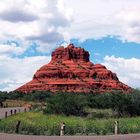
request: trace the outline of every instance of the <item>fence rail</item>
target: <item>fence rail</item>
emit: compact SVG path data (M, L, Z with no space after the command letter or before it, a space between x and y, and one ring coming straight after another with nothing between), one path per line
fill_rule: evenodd
M15 115L15 114L23 112L29 111L29 108L21 107L11 107L9 108L0 108L0 119L7 118L9 116Z

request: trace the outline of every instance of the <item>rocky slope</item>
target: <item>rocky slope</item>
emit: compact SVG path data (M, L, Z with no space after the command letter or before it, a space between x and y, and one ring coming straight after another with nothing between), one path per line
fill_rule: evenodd
M44 90L54 92L83 92L87 93L92 92L97 92L99 93L106 92L114 90L120 90L126 92L132 91L131 90L131 88L121 82L120 82L115 73L113 73L104 66L100 64L93 64L89 59L89 53L83 49L78 47L76 47L72 44L69 44L66 48L62 47L57 48L53 53L52 51L52 59L49 64L42 66L34 75L32 81L31 81L20 87L16 90L26 93L28 93L34 90Z

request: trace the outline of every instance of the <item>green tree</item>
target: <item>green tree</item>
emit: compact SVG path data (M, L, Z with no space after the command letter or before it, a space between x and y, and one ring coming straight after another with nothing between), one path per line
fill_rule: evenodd
M84 109L86 105L86 100L84 96L80 94L76 94L70 93L72 94L65 93L61 93L63 94L57 94L53 96L47 100L47 106L45 110L43 111L46 113L59 114L72 115L81 116L85 114L85 110Z
M0 92L0 107L3 107L3 103L6 99L7 95L7 92Z

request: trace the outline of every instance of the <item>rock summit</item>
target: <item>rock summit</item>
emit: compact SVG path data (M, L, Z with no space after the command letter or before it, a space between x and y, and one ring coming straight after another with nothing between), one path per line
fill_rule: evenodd
M119 81L119 80L115 73L114 73L107 69L104 65L98 64L93 64L89 59L89 52L80 47L76 47L72 44L69 44L66 48L62 46L58 48L53 52L52 53L52 57L51 61L47 64L43 66L34 74L33 79L29 82L15 90L25 93L29 93L36 90L50 91L53 92L66 92L87 93L92 93L94 92L99 93L110 92L113 90L119 90L127 93L131 91L131 88L128 86Z

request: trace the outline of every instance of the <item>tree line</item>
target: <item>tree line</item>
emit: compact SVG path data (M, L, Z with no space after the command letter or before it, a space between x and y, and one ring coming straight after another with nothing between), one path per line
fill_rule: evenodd
M87 114L85 108L105 109L111 109L115 112L117 112L118 116L122 117L123 116L136 116L140 115L140 91L138 90L133 90L132 92L128 94L124 94L123 92L118 91L114 91L110 93L99 93L101 94L93 93L88 93L90 94L84 93L53 93L45 91L34 91L28 94L26 94L20 93L16 91L10 92L0 92L0 104L2 107L2 103L7 99L18 100L33 101L46 102L47 104L46 108L44 109L44 113L57 114L71 115L82 116Z

